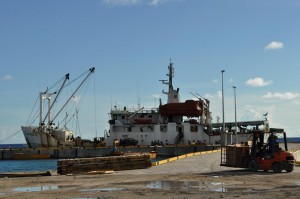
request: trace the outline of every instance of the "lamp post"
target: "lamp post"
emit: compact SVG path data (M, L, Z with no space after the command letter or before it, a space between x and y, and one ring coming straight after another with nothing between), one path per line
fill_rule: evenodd
M234 99L235 113L235 132L236 130L235 134L236 136L235 135L236 141L236 145L238 143L237 128L237 121L236 106L236 86L232 86L234 90Z
M224 137L224 142L223 142L225 146L227 145L226 132L225 125L225 121L224 117L225 119L224 112L224 92L223 79L223 75L225 71L226 70L223 70L221 71L222 75L222 111L223 123L222 132L224 136L223 139Z

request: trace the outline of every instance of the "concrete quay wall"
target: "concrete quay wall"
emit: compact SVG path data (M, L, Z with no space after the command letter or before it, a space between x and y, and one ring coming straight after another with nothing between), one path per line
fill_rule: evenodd
M104 156L110 152L112 148L110 147L102 147L78 148L72 147L74 148L41 148L5 149L0 149L0 160L8 160L13 159L15 153L20 153L28 155L43 154L49 154L52 158L57 159L80 158L87 158ZM216 145L207 145L209 146L201 145L182 145L178 146L174 145L168 145L164 146L136 146L118 147L118 150L125 152L141 152L139 153L147 152L156 151L158 155L165 156L177 156L190 153L197 152L212 150L218 149L220 147Z

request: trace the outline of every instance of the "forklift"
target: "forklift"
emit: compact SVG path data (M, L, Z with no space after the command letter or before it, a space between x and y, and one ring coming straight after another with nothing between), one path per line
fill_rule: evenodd
M241 168L247 168L251 171L255 171L262 170L266 172L270 170L276 173L280 173L283 169L287 172L292 172L294 169L295 161L294 157L292 153L288 151L287 143L286 134L283 129L270 128L268 132L261 130L253 130L251 138L252 140L242 144L229 145L222 147L221 154L221 166L225 166ZM280 148L278 141L278 136L283 137L284 145L284 149Z

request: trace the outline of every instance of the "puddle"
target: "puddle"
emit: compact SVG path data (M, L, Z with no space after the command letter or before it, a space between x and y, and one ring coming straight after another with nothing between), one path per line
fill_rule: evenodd
M225 183L219 182L208 182L190 181L150 181L146 182L141 182L127 183L127 185L141 185L147 188L154 189L162 189L166 190L175 189L179 190L184 191L195 189L196 190L200 190L208 186L220 186L224 184Z
M35 192L42 191L55 190L60 188L57 186L36 186L34 187L19 187L12 189L13 191L20 192Z
M89 189L85 189L79 190L83 192L98 191L117 191L128 190L126 188L114 187L108 187L104 188L99 188Z
M66 188L71 188L75 187L72 185L62 186L52 185L50 186L42 186L26 187L19 187L12 189L12 191L19 192L34 192L43 191L54 190Z
M300 181L298 181L297 183L296 181L296 185L300 186Z
M217 182L212 182L209 184L217 186L218 185L223 185L225 183Z
M0 196L5 195L5 193L0 193Z
M228 189L223 187L218 187L220 188L215 188L211 189L211 191L218 192L223 192L221 193L228 192Z

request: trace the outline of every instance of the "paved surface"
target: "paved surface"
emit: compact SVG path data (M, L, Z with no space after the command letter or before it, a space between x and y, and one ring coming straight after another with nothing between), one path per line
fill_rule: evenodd
M220 198L225 199L240 198L247 199L260 198L275 199L299 198L300 192L300 167L296 167L293 173L254 172L250 172L245 169L238 169L220 166L220 151L215 153L192 156L165 164L152 167L147 169L119 171L112 174L96 175L75 175L67 176L55 175L47 177L21 178L12 178L10 179L0 178L0 198L37 198L41 199L58 198L66 199L91 198L111 199L124 198L146 198L195 199L202 198L207 199Z

